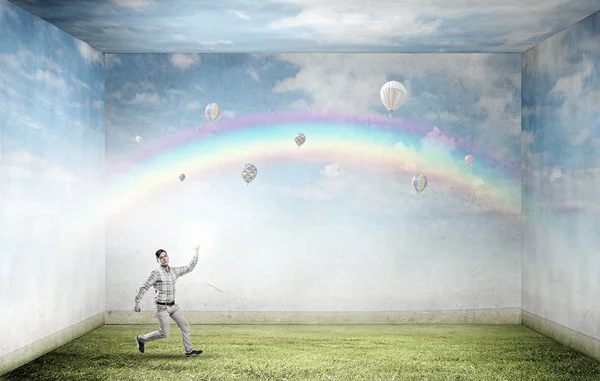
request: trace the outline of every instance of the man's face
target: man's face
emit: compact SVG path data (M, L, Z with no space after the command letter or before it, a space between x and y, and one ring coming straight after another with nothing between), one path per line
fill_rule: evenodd
M168 266L169 260L168 254L166 252L162 252L158 258L158 262L159 262L161 266L165 267Z

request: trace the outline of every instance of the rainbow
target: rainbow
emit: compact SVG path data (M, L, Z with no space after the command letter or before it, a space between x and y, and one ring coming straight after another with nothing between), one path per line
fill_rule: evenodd
M424 173L429 179L427 191L435 187L450 187L471 194L476 180L488 184L475 194L494 204L498 210L517 215L521 213L519 184L519 178L509 169L497 166L497 161L483 149L466 139L452 139L452 150L443 142L422 140L426 135L432 132L432 126L421 125L413 122L374 115L360 115L313 113L262 114L206 124L153 141L147 138L129 155L114 158L107 162L108 177L105 186L84 199L80 212L85 220L121 211L140 200L159 196L181 186L177 177L182 172L189 179L223 175L223 171L235 171L237 177L243 165L249 162L258 166L259 174L250 187L263 182L276 183L278 179L264 179L260 172L261 165L300 162L329 163L334 161L344 164L363 167L369 170L387 171L391 175ZM299 149L293 139L298 132L303 132L308 139ZM463 162L466 154L475 155L475 163L470 167ZM240 191L247 186L240 177ZM409 180L407 186L412 187Z

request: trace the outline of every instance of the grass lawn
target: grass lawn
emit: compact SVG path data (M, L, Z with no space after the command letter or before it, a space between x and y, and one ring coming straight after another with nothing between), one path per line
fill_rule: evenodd
M0 380L52 380L56 381L81 380L138 380L142 381L163 380L183 381L190 380L303 380L412 380L416 381L453 380L522 380L526 381L579 380L600 380L600 362L590 359L520 325L458 325L454 326L428 325L192 325L192 340L196 349L205 350L202 355L189 359L185 357L180 332L176 326L171 325L171 335L166 339L146 343L145 354L138 353L135 343L135 335L155 330L157 325L105 325L3 376Z

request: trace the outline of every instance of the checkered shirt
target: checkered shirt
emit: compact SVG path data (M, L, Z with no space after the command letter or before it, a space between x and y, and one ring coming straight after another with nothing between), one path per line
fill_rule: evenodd
M166 303L170 303L175 301L176 287L176 282L178 278L194 270L198 261L198 254L195 255L187 266L175 267L169 267L165 268L162 266L152 271L148 278L138 292L135 298L135 307L137 308L143 296L152 285L155 289L155 302Z

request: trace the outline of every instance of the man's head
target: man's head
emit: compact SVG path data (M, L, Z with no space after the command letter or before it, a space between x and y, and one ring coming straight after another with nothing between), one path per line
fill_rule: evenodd
M167 253L164 249L160 249L156 251L156 254L157 262L159 262L161 266L166 267L168 266L169 262L169 258Z

